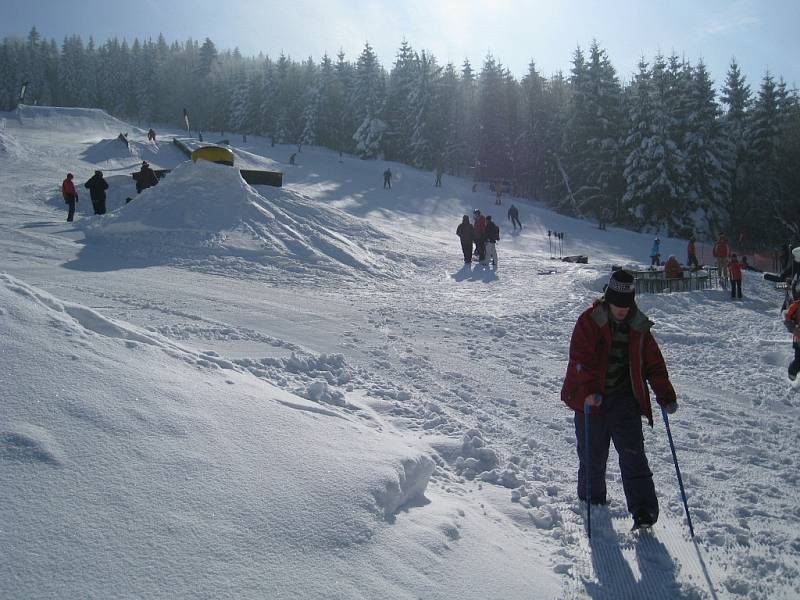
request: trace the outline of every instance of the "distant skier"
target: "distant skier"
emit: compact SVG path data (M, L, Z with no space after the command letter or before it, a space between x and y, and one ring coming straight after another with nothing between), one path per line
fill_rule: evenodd
M136 186L137 194L148 188L157 185L158 179L155 173L147 161L143 161L139 172L137 173L135 178L136 182Z
M96 170L94 174L83 186L90 190L90 195L95 215L102 215L106 213L106 191L109 187L107 182L103 177L102 171Z
M147 137L148 141L150 141L154 143L156 142L156 133L153 128L148 129Z
M793 294L793 300L787 309L783 316L785 325L787 329L792 335L792 345L794 352L794 357L788 368L788 378L794 382L800 369L800 290L796 290Z
M736 253L732 253L728 264L728 268L731 285L731 299L742 299L742 265L738 261Z
M442 181L443 169L441 166L437 166L435 170L435 187L442 187Z
M727 289L728 271L727 272L728 257L730 252L726 235L724 233L720 233L713 247L712 254L715 259L719 277L720 277L723 287Z
M687 267L693 267L699 270L699 265L696 253L695 240L694 236L690 236L687 248Z
M384 171L383 175L384 179L384 189L391 189L391 185L392 173L389 167Z
M602 505L607 504L606 481L606 465L611 440L617 450L627 508L634 520L634 528L652 526L658 519L659 507L651 472L645 453L641 417L645 417L652 428L653 420L648 384L655 391L657 403L671 414L679 408L661 351L650 330L652 323L638 308L635 302L635 279L629 271L620 270L612 273L603 296L582 313L576 323L570 343L568 367L561 392L561 399L573 412L579 462L577 494L581 501ZM586 497L586 464L587 449L590 467L591 498ZM590 410L588 449L586 445L584 409L587 404Z
M520 229L522 229L522 225L519 219L519 212L517 207L513 203L508 210L508 219L512 221L513 227L515 231L518 225Z
M498 263L498 259L496 249L496 245L500 237L499 228L493 221L491 215L487 215L483 237L485 246L484 258L481 262L484 264L491 262L492 265L496 267Z
M464 215L461 222L457 228L456 234L460 239L465 264L470 264L472 261L473 243L475 238L475 234L473 226L469 221L469 215Z
M650 253L651 267L660 266L660 238L656 237L653 242Z
M296 157L296 153L292 153L290 156L289 160L289 164L291 165L295 165Z
M503 191L501 182L497 182L495 185L495 189L496 195L495 204L497 205L501 205L501 199Z
M483 262L485 258L485 240L484 235L486 223L485 217L481 213L479 209L475 209L473 215L473 226L475 237L475 253L477 254L479 261Z
M74 218L75 208L78 201L78 195L74 186L73 177L74 179L73 173L68 173L65 179L62 183L62 195L68 207L68 211L67 222L72 222Z

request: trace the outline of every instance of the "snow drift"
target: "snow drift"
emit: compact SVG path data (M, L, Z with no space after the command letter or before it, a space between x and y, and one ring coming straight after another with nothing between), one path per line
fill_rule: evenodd
M184 349L161 336L103 316L88 307L62 301L11 276L0 274L0 333L4 341L4 363L0 383L6 391L0 422L0 514L4 525L0 533L4 559L0 564L0 588L7 597L51 596L66 597L101 597L114 589L125 595L174 598L202 588L209 597L284 597L289 587L318 598L355 555L371 552L368 540L388 525L385 520L407 502L422 499L434 464L423 451L330 411L239 371L231 363ZM34 522L47 524L47 543L30 535ZM299 562L298 555L315 554L319 561Z

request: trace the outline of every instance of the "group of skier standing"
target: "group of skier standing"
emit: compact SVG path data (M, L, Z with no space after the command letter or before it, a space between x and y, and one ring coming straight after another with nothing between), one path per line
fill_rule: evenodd
M474 209L472 223L468 215L463 215L462 221L456 229L456 234L460 239L465 264L471 264L473 257L477 257L480 263L485 265L490 263L496 267L498 262L496 246L500 238L499 228L490 215L482 215L480 209ZM508 212L508 217L512 222L514 230L522 228L518 208L512 204Z
M106 213L106 191L109 187L101 170L96 170L91 178L84 183L84 187L89 189L94 215L102 215ZM68 208L67 222L72 222L79 197L74 184L74 177L73 173L68 173L61 186L62 196ZM158 184L158 177L147 161L143 161L139 172L134 174L137 193L141 193L143 190Z

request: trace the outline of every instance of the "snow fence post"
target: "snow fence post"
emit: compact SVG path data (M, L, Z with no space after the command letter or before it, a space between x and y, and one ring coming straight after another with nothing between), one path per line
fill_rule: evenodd
M670 428L668 416L666 411L662 406L661 410L667 433L678 480L679 486L691 536L693 538L695 537L684 486L682 480L673 439Z
M590 416L591 406L587 399L584 403L584 427L585 433L584 446L584 463L586 483L586 491L587 519L587 536L591 540L591 488L590 465Z

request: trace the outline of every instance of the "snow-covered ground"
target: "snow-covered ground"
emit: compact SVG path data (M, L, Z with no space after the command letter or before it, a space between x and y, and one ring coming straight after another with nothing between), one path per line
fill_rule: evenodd
M382 189L383 164L307 147L288 165L293 148L229 135L241 166L284 169L284 188L250 187L229 167L186 161L164 130L151 145L142 130L95 110L23 107L18 113L0 113L0 390L0 597L568 599L800 598L800 506L798 498L798 413L800 394L785 378L791 345L779 319L780 293L753 273L745 272L744 300L733 302L723 290L638 297L665 355L681 406L671 421L697 537L690 540L663 422L644 434L663 514L651 535L630 534L617 466L609 460L611 505L594 511L591 543L575 496L576 460L571 414L558 399L575 317L598 295L613 265L641 265L651 247L648 236L566 218L528 201L505 198L499 208L486 188L471 193L471 182L445 175L443 188L433 187L433 174L392 163L393 190ZM500 223L499 269L462 265L455 227L476 206ZM98 168L109 179L109 214L95 218L83 183ZM137 195L130 175L144 158L156 168L175 169L160 184ZM68 171L75 173L80 197L75 223L68 225L58 186ZM564 254L588 254L588 266L552 261L547 230L565 232ZM511 201L519 206L525 229L513 234L504 216ZM663 253L684 256L684 240L663 240ZM114 138L128 131L129 148Z

